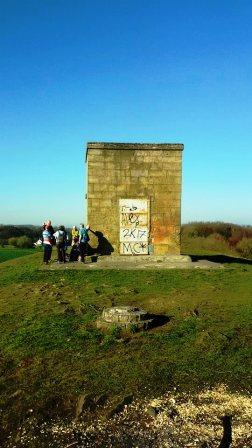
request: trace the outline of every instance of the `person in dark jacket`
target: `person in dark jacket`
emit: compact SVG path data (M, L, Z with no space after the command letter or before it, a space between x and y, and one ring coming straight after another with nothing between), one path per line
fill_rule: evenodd
M55 239L57 249L58 257L58 262L66 262L66 238L67 240L65 228L62 224L58 229L53 235L53 236Z

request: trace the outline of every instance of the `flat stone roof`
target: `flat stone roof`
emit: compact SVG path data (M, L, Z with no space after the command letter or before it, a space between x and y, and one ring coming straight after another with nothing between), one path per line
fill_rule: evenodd
M170 150L183 151L184 145L180 143L126 143L106 142L88 142L86 152L86 159L87 161L88 151L94 149L113 150Z

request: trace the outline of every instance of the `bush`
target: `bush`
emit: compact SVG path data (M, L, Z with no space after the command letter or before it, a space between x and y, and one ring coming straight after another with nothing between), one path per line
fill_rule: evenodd
M230 246L235 246L243 239L251 239L252 237L252 232L251 228L247 227L240 228L234 229L232 235L229 239L229 242Z
M205 238L212 234L214 231L212 226L207 224L199 224L196 231L197 231L197 236L201 237L205 237Z
M8 244L12 246L17 246L17 244L18 238L16 237L12 237L8 239Z
M30 238L26 236L22 236L17 239L17 247L22 248L32 248L33 246L33 240Z
M118 326L118 325L114 325L110 328L109 332L114 338L119 339L121 336L121 327Z
M213 225L214 231L214 233L218 233L219 234L224 238L226 239L226 240L230 238L232 234L232 228L230 224L220 223L218 223Z
M227 251L228 247L224 237L219 234L220 233L214 233L210 235L207 238L203 239L202 244L202 248L206 250L214 251L222 253L224 253Z
M197 232L196 225L192 224L185 224L181 226L181 234L185 237L193 238L198 236Z
M226 253L230 250L228 245L226 241L221 235L217 234L212 234L207 237L194 237L191 241L191 245L190 243L190 239L186 240L183 239L182 243L184 247L188 250L192 251L193 252L200 253L202 250L206 252L211 251L209 252L222 253Z
M243 257L252 259L252 238L246 238L246 237L237 243L236 249Z
M138 327L136 323L132 323L130 326L130 332L133 333L133 334L138 332Z
M252 226L244 226L236 224L217 222L191 222L191 223L182 225L181 230L183 248L187 251L213 250L225 253L229 252L234 253L239 242L244 239L252 239Z
M14 246L20 248L32 248L33 246L33 240L30 238L26 236L23 236L19 237L12 237L8 239L8 244L12 246Z
M240 229L238 230L234 230L231 237L229 239L229 244L231 247L235 247L243 238L245 236L242 230Z

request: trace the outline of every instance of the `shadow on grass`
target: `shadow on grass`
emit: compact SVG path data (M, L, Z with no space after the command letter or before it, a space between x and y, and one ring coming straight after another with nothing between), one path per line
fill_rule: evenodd
M232 442L232 416L228 415L226 415L222 417L221 418L223 425L223 435L219 448L229 448Z
M211 255L189 255L194 263L201 260L205 260L217 263L234 263L252 265L252 260L246 259L244 258L234 257L226 255L219 254Z
M149 328L154 328L162 326L169 322L172 318L172 316L162 315L152 314L148 314L148 318L151 319L153 319L151 325L150 324Z

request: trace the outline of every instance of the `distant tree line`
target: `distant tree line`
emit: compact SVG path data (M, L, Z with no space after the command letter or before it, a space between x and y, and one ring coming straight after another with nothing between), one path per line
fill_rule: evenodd
M181 229L182 241L186 243L190 242L195 248L200 248L218 251L223 254L227 249L247 258L252 258L252 226L244 226L230 223L216 222L192 222L184 225L183 224ZM34 243L41 235L41 227L31 226L0 225L0 246L9 245L25 248L32 247Z
M41 228L33 226L22 226L4 225L0 225L0 246L10 245L22 248L26 248L33 247L34 242L38 240L41 235Z
M220 248L224 249L226 247L236 252L240 255L247 258L252 258L252 226L244 226L230 223L216 222L192 222L187 224L182 225L181 233L183 238L188 241L189 239L198 240L198 245L202 244L207 248L206 242L208 242L208 247L217 250Z

